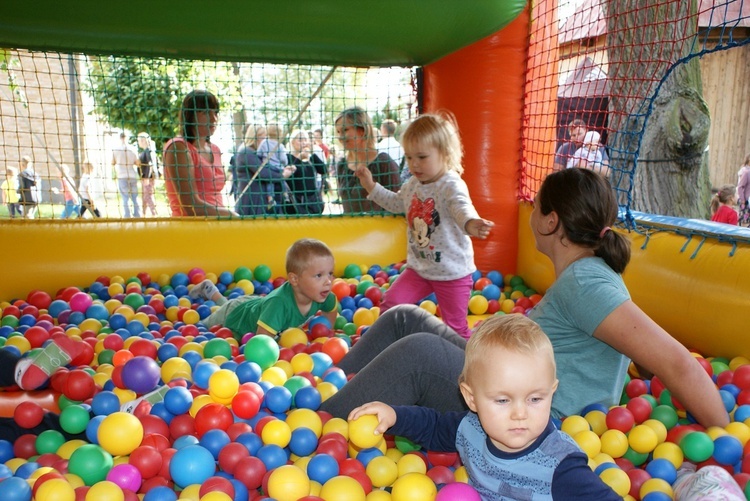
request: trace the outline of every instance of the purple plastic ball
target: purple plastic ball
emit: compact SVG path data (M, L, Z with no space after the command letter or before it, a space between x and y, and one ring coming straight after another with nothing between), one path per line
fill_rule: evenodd
M126 387L139 395L147 393L155 388L159 382L161 374L159 366L156 361L148 357L142 356L136 356L125 363L122 372L122 380Z

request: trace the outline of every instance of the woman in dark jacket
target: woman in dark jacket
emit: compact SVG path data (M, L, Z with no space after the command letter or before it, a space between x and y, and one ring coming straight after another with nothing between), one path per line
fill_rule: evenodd
M289 166L296 168L288 181L298 214L322 214L324 206L321 194L322 181L326 173L326 165L318 156L312 153L312 145L310 141L310 136L308 131L297 129L290 136L288 151Z

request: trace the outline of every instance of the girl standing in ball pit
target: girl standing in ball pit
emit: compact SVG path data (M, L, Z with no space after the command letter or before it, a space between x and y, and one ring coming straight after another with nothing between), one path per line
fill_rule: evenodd
M619 403L630 360L657 376L702 426L725 426L729 419L717 389L712 380L686 348L673 338L633 303L620 275L630 260L630 248L625 236L611 230L618 213L618 205L609 182L598 173L582 169L567 169L548 175L539 190L530 221L537 248L552 261L556 279L543 298L527 315L540 325L552 342L558 369L559 387L553 398L552 415L557 418L576 414L591 403L609 407ZM347 373L357 373L342 389L322 404L321 409L344 419L353 408L378 399L390 405L422 405L442 411L466 410L457 382L463 366L466 340L433 315L414 305L402 305L388 311L375 322L337 365Z
M203 215L224 216L237 215L225 207L222 193L226 180L219 147L210 142L210 137L216 130L218 118L219 103L216 97L209 92L201 90L191 91L183 100L180 115L180 125L181 135L172 139L165 144L163 151L163 163L167 197L173 216L199 216Z
M466 339L471 335L467 320L467 310L473 282L472 273L476 270L471 236L484 239L488 236L494 223L480 217L472 204L466 184L461 178L463 149L453 116L447 114L425 114L411 122L402 135L402 144L412 177L396 192L391 191L374 180L371 170L360 166L355 173L369 194L368 198L393 213L405 212L408 228L407 267L385 293L381 307L381 313L398 304L413 303L435 292L444 322Z

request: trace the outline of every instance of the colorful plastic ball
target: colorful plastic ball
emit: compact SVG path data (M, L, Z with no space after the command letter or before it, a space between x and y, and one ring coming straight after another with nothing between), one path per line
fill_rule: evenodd
M209 376L208 389L211 395L223 399L230 399L235 396L239 388L240 383L238 378L235 373L227 369L220 369Z
M56 430L45 430L36 437L35 444L35 449L37 454L54 453L66 442L65 438L62 433Z
M735 436L728 435L718 437L714 441L714 447L713 456L714 460L721 465L732 466L738 463L743 458L743 445Z
M68 471L76 475L82 479L85 485L90 486L98 482L105 480L107 474L113 466L113 460L112 456L98 445L90 444L85 444L77 448L71 455L68 464Z
M629 445L628 438L624 433L619 430L611 429L613 430L608 430L603 433L600 439L601 443L601 452L607 454L613 458L618 458L623 456L627 452Z
M652 493L660 493L668 495L671 500L673 496L673 491L671 485L662 479L656 478L652 478L645 481L642 485L639 492L642 501L646 498L646 496Z
M228 435L224 430L214 429L206 432L199 440L199 445L210 451L216 460L218 460L219 455L222 449L231 442L231 441Z
M275 419L266 424L263 428L261 433L261 437L265 445L266 444L272 444L283 448L287 446L291 439L292 432L287 422Z
M76 496L73 486L64 478L52 478L39 484L40 479L37 479L32 490L34 491L34 499L37 501L74 501Z
M183 488L192 484L201 484L214 475L216 468L215 460L211 452L199 445L188 445L176 451L169 463L169 473L175 484Z
M316 387L308 386L299 389L294 397L294 405L298 408L302 408L316 410L319 408L322 402L322 397L319 390Z
M632 429L635 424L635 419L631 411L624 407L613 407L607 414L606 423L608 429L617 429L627 434Z
M144 435L142 424L136 416L123 412L117 412L109 415L104 418L99 425L97 432L97 437L99 445L110 454L114 456L123 456L129 454L140 445Z
M471 486L462 482L453 482L446 485L439 490L436 497L436 501L480 501L481 498L478 492Z
M371 459L366 466L366 473L372 482L373 486L379 488L386 487L392 485L398 477L398 467L395 461L389 457L385 456L380 456ZM453 476L451 472L451 477Z
M6 501L30 501L32 498L32 489L28 482L24 479L19 477L11 477L4 480L0 483L3 493L3 499Z
M259 448L256 455L264 464L269 471L279 467L287 463L288 456L283 448L273 444L268 444Z
M706 433L694 431L683 436L679 444L686 458L694 462L701 462L706 460L712 456L714 452L714 442Z
M178 497L177 493L171 488L167 486L157 486L148 490L143 497L143 501L177 501Z
M272 337L264 335L255 335L245 345L244 350L245 360L256 363L264 371L275 364L279 358L279 345L274 341Z
M81 402L93 396L96 389L96 386L91 375L82 370L71 370L65 380L62 389L62 393L69 399L73 401Z
M631 486L630 478L625 471L615 467L616 468L608 468L601 472L600 476L601 480L614 490L618 495L624 497L629 493Z
M106 480L114 483L122 489L127 489L136 492L140 489L142 478L140 471L134 466L130 464L117 464L107 473Z
M672 485L676 479L677 471L673 464L669 460L661 458L651 460L646 466L645 469L652 478L659 478Z
M678 420L678 416L676 410L672 407L668 405L657 405L653 410L650 417L657 420L662 422L669 431L677 424Z
M216 356L222 356L228 359L232 359L232 351L231 346L226 340L219 338L208 340L204 346L203 353L205 358L212 358Z
M62 429L68 433L73 434L78 434L85 431L90 420L90 416L88 410L82 406L78 405L73 405L62 410L59 417L59 422Z
M591 459L601 452L601 442L599 437L592 430L585 430L576 434L573 438L579 446Z
M168 411L175 416L183 414L188 412L193 403L193 395L187 388L180 386L176 386L169 389L164 396L163 403Z
M197 363L192 372L193 383L199 388L204 389L208 389L210 377L214 373L222 369L212 361L202 360Z
M140 395L147 393L154 389L159 382L161 375L161 369L154 359L143 356L136 356L125 363L122 370L122 380L126 387L131 390Z
M469 299L468 307L469 311L472 315L482 315L486 313L488 308L488 299L482 295L478 294L473 296Z
M349 476L339 475L328 480L321 488L319 496L327 501L365 501L366 494L361 484L355 479Z
M292 453L301 457L308 456L314 452L318 445L318 437L313 430L304 427L300 427L291 432L291 438L288 445Z
M111 391L101 391L93 397L91 404L92 412L96 415L106 416L120 410L120 401L118 396Z
M267 391L265 395L264 405L272 412L277 413L286 412L291 408L292 400L292 392L284 386L274 386Z
M642 454L652 452L658 444L658 437L655 431L650 427L646 425L637 425L629 431L628 438L629 446L635 451Z
M317 454L311 458L307 465L307 474L310 479L319 483L322 485L330 479L338 475L339 475L339 466L338 462L334 457L327 454Z
M373 415L363 415L356 419L349 422L349 440L356 446L362 449L374 447L382 440L382 435L374 433L379 423L377 416Z
M43 419L45 411L39 404L29 401L23 401L14 410L13 417L16 423L23 428L33 428L39 425Z
M399 477L393 484L392 497L392 501L411 501L419 499L434 499L437 494L437 489L434 483L427 475L421 473L411 472Z
M200 408L196 414L194 422L195 426L195 432L200 439L207 431L214 429L226 430L234 421L231 411L224 405L216 403L210 403Z

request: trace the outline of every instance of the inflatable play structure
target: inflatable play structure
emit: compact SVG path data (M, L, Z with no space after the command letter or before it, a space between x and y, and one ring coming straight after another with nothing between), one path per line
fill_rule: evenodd
M528 228L528 203L551 162L557 134L554 113L557 91L556 42L552 2L536 2L533 13L525 1L473 1L471 9L451 1L425 3L393 1L359 5L336 1L320 1L294 7L293 16L274 6L231 2L215 8L227 15L207 15L205 4L189 0L165 22L163 16L146 16L137 23L122 23L118 15L96 1L80 1L74 17L63 4L23 2L4 14L0 24L0 46L72 52L327 64L386 65L418 65L423 66L422 111L450 109L458 120L465 147L465 177L478 210L498 224L489 240L475 243L478 269L521 275L531 287L543 292L552 280L550 265L535 250ZM71 284L86 285L103 272L127 275L146 270L152 274L173 273L198 265L217 272L240 265L266 263L276 275L283 273L283 249L302 235L323 238L335 251L339 268L354 263L386 265L404 259L405 226L401 217L340 217L314 219L244 220L165 219L151 220L43 221L3 220L0 224L1 299L24 297L31 289L54 291ZM634 214L626 207L622 229L633 241L633 260L624 277L636 303L688 347L716 356L750 356L744 318L750 296L748 232L705 223ZM316 30L300 29L309 17L316 17ZM248 30L246 20L250 15L265 21ZM288 25L283 33L273 27L280 18Z

